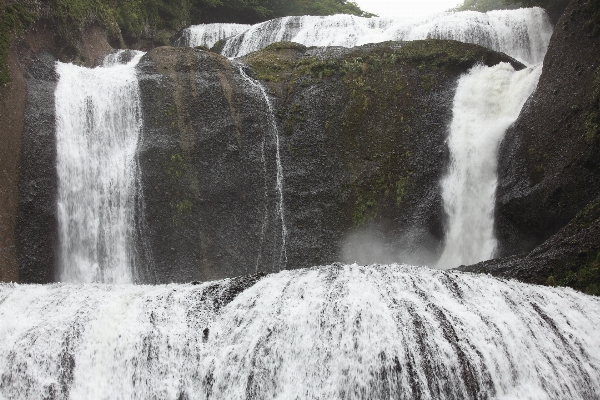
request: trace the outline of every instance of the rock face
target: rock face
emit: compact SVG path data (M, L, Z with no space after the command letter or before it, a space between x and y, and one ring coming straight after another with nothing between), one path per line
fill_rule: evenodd
M242 60L253 69L247 73L261 80L271 95L272 113L256 81L240 72L240 66L216 54L197 49L159 48L149 52L138 66L145 124L140 154L142 189L140 251L148 261L145 281L183 281L193 279L215 279L229 276L330 263L337 260L360 261L362 257L381 262L406 260L410 253L413 263L433 262L437 258L443 237L443 210L438 185L447 161L445 141L457 77L479 61L491 65L505 61L522 68L515 60L477 46L448 41L422 41L410 43L391 43L352 49L308 49L296 44L275 44ZM277 140L283 181L281 194L277 187Z
M218 55L200 50L163 47L149 52L138 66L144 118L144 130L139 153L143 202L140 212L140 253L146 255L142 264L148 266L144 280L153 282L203 280L254 273L259 265L262 271L270 271L274 262L271 256L282 244L273 238L281 232L275 215L275 196L274 146L268 122L269 117L264 100L241 75L239 66Z
M596 210L600 186L600 44L598 37L600 26L597 1L573 0L556 26L544 63L544 69L536 92L525 106L519 119L508 132L500 149L499 180L496 222L500 247L498 256L524 255L508 259L492 261L467 269L498 273L503 276L520 278L530 282L567 284L585 290L589 285L591 293L598 291L592 285L600 284L597 262L600 248L597 232L599 223L591 210ZM592 265L596 265L587 277L577 275ZM512 272L512 265L521 265Z

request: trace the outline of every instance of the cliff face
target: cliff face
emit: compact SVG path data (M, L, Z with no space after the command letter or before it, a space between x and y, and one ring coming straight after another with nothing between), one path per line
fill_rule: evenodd
M297 44L275 44L242 60L251 67L246 78L238 65L220 56L199 49L159 48L149 52L138 66L145 124L140 156L143 197L140 251L149 259L150 281L213 279L250 273L311 266L338 261L399 261L411 256L414 263L435 262L443 237L443 212L438 184L447 160L445 141L457 77L479 61L491 65L505 60L519 68L523 66L507 57L477 46L454 42L424 41L404 44L392 43L353 49L307 49ZM271 111L255 78L261 79L270 94ZM277 141L283 182L280 193L278 186Z
M279 245L272 238L279 233L275 210L275 190L274 151L264 99L251 90L250 84L241 75L239 66L218 55L200 50L162 47L149 52L138 66L144 118L144 130L139 152L143 198L141 207L140 244L146 257L147 280L159 282L205 280L254 273L260 261L262 270L270 271Z
M600 193L600 51L598 11L597 1L573 0L556 26L545 60L543 72L536 92L525 106L519 119L509 131L500 149L499 182L496 217L501 256L525 254L510 261L493 261L483 264L484 270L491 271L497 268L503 276L512 276L538 283L557 283L597 291L592 285L600 284L597 262L600 248L599 236L589 233L599 228L594 211L597 207L597 197ZM596 264L589 277L579 276L579 270L583 271ZM515 270L507 265L520 265Z

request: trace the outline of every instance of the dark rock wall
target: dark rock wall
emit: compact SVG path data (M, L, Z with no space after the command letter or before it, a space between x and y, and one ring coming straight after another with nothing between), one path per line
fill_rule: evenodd
M18 173L21 143L21 135L23 128L23 116L26 98L26 84L19 66L18 57L14 50L9 53L9 62L12 82L8 85L0 88L0 128L1 135L0 152L0 282L15 282L19 280L19 270L16 255L16 247L14 237L18 200Z
M269 132L267 106L261 95L241 77L238 67L219 55L194 49L164 47L153 50L145 56L138 67L145 125L139 152L142 194L140 229L142 261L142 280L153 282L208 280L253 273L257 270L269 272L279 269L277 236L281 232L274 212L276 205L273 132Z
M567 286L600 296L600 187L600 7L598 2L589 0L573 0L557 24L544 64L544 68L537 91L527 103L518 121L508 133L500 149L499 183L496 219L501 258L462 268L466 271L489 273L506 278L514 278L530 283Z
M456 42L426 41L412 43L369 46L355 49L308 49L295 44L277 44L243 59L250 67L247 73L262 80L274 107L272 116L258 86L241 75L238 64L201 49L159 48L148 53L138 66L144 116L144 131L139 152L141 175L139 234L140 280L146 282L205 280L343 261L432 263L437 259L443 239L443 209L439 186L447 160L445 143L457 78L479 61L492 65L504 60L522 68L516 61L483 48ZM283 177L285 238L278 209L276 138L270 119L276 120Z
M600 89L600 40L584 27L590 15L587 9L587 0L574 0L558 23L551 40L538 88L525 106L520 118L508 132L500 148L499 165L499 181L496 216L498 237L500 243L499 256L506 256L530 251L557 232L600 193L600 135L597 122L593 123L593 113L598 111L597 97Z
M57 186L56 157L56 143L54 93L58 79L54 66L56 59L48 53L33 55L26 69L27 95L24 128L22 136L20 172L19 177L19 198L16 231L17 258L20 266L20 280L29 283L48 283L54 280L55 249L57 238L56 205Z
M456 42L431 40L418 42L369 45L353 49L309 49L291 63L290 50L299 51L296 44L276 44L244 58L280 99L281 145L285 184L286 219L289 231L289 265L295 268L335 262L383 263L398 262L430 265L437 262L444 238L444 214L439 183L447 164L448 156L445 141L452 115L453 98L458 77L477 62L494 65L501 61L512 62L518 68L524 67L509 58L476 46Z

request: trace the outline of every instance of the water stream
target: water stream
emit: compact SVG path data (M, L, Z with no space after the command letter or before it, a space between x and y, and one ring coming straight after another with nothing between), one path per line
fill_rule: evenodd
M267 112L268 124L274 138L276 153L276 189L278 194L277 213L281 223L281 242L280 253L278 261L278 266L280 270L285 268L287 264L287 255L286 244L288 232L285 222L284 197L283 191L284 179L282 163L281 163L279 130L271 101L263 85L256 80L248 76L242 65L239 70L243 79L259 91L264 100L267 107ZM264 150L265 143L263 138L262 152L263 150L263 163L265 162L264 155ZM273 243L277 243L276 239ZM264 224L263 231L264 233Z
M136 154L138 140L142 127L140 96L135 67L144 54L139 52L120 51L106 57L102 66L92 69L58 62L56 67L59 79L55 95L56 103L58 193L58 214L60 235L59 264L59 281L84 283L95 282L120 283L134 282L135 259L132 243L134 224L135 199L138 170Z
M525 102L536 88L542 69L540 65L516 72L510 64L502 63L493 67L477 66L460 78L454 100L453 114L448 141L450 153L450 162L449 171L442 181L442 194L445 209L448 219L445 248L437 264L438 268L449 268L472 264L493 258L497 243L494 230L494 216L497 182L498 149L506 131L517 119Z

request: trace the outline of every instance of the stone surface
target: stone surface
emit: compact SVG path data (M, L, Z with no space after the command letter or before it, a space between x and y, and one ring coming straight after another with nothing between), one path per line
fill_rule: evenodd
M600 27L598 3L585 0L573 0L557 24L545 59L543 72L537 90L525 106L520 118L509 131L500 149L499 182L496 219L500 258L460 269L467 271L489 273L507 278L514 278L532 283L569 286L593 294L600 295L600 187Z
M564 227L572 218L600 193L600 133L586 126L588 118L594 111L598 112L598 104L594 97L600 95L600 41L598 37L591 37L584 28L588 14L585 9L587 0L574 0L565 12L555 30L545 59L543 72L537 90L525 106L519 119L508 132L500 148L499 165L499 181L496 216L498 237L500 243L499 256L507 256L530 251Z
M239 63L201 49L157 47L145 56L138 67L145 123L140 153L141 179L139 242L141 281L160 282L216 279L252 273L327 264L340 260L360 262L365 255L372 262L392 262L433 263L437 259L443 237L443 211L439 183L448 159L445 142L457 78L477 62L493 65L504 60L519 68L524 67L509 57L470 44L434 41L372 45L354 49L310 49L291 43L279 43L239 60L248 64L247 73L263 82L273 106L272 116L257 84L242 77ZM276 135L269 118L276 120L283 177L283 213L286 232L285 249L277 186Z

